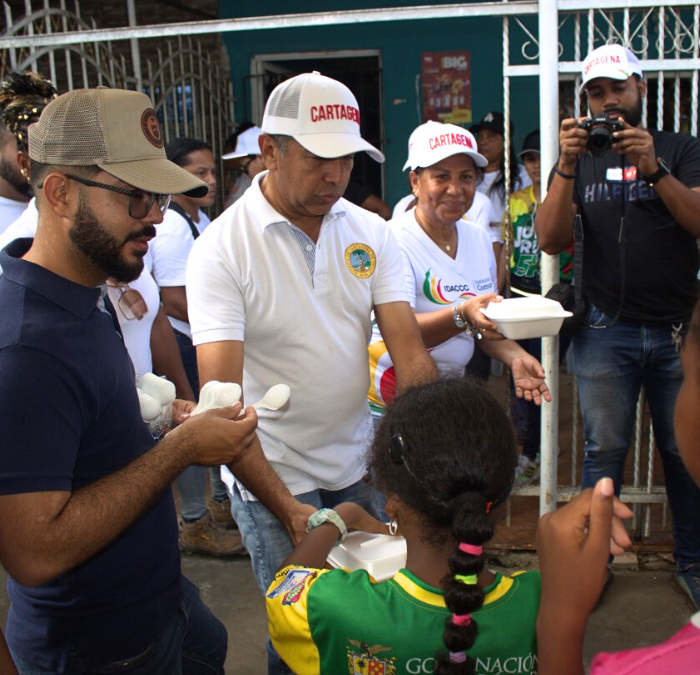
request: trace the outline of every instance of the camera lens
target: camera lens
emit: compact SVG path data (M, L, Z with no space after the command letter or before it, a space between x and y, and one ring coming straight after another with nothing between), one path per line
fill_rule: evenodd
M586 147L593 156L600 157L606 155L609 151L612 145L612 135L609 129L605 126L600 125L593 128L590 132L587 141Z

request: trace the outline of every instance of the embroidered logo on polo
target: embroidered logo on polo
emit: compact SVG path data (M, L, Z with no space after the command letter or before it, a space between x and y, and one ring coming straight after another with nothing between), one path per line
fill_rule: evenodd
M426 298L432 302L439 305L450 305L461 298L474 297L476 294L470 290L468 284L461 283L459 284L443 284L443 279L437 279L431 267L426 272L423 284L423 291ZM446 294L453 294L460 293L457 297L450 299L446 298Z
M376 268L376 256L373 250L365 244L359 243L349 245L345 252L345 261L349 271L355 276L362 279L370 277L374 272Z
M141 122L141 127L144 134L148 141L157 148L161 148L164 146L164 142L157 117L154 109L148 108L142 113Z
M393 656L384 656L382 659L379 655L389 651L393 651L394 647L379 644L371 645L365 642L347 638L350 645L346 647L347 653L348 671L350 675L397 675L397 670L396 665L397 657Z

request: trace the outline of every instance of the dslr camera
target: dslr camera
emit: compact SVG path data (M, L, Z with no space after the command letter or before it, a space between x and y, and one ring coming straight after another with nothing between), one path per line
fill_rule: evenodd
M608 153L613 143L612 132L623 131L623 123L616 119L612 119L607 113L601 113L583 120L580 124L580 128L587 130L589 134L586 145L588 151L595 157L602 157Z

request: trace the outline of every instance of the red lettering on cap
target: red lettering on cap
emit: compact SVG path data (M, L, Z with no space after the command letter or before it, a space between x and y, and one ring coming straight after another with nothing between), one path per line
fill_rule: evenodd
M436 148L436 139L434 138L430 138L429 141L429 146L431 150L435 150Z
M310 117L312 122L316 122L328 120L349 120L355 122L359 127L360 121L360 113L358 109L353 106L340 104L325 104L327 105L315 106L310 106Z

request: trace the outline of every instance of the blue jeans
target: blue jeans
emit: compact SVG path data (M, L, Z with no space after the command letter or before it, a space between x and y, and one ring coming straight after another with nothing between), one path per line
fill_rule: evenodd
M232 514L237 524L245 546L250 555L255 577L259 587L265 593L274 579L274 575L293 548L292 543L285 528L269 510L259 502L244 502L236 484L234 485L231 501ZM343 502L353 502L358 504L374 516L373 491L366 481L359 481L343 489L334 491L320 489L294 496L301 503L314 505L317 509L332 508ZM268 675L284 675L292 673L276 652L268 639L267 647L268 657Z
M71 653L64 675L92 675L105 674L146 675L224 675L224 664L226 659L228 638L226 629L201 600L197 587L182 575L182 599L180 607L159 638L138 655L121 659L115 663L97 664L88 661L75 652ZM37 666L12 654L21 675L56 675L54 671Z
M674 554L677 569L682 570L700 561L700 491L684 467L676 446L673 425L675 401L682 381L680 358L671 340L672 325L646 325L621 321L608 328L613 318L591 305L586 323L573 338L574 367L578 380L580 403L584 423L585 455L581 488L592 487L601 477L612 477L618 495L623 477L624 464L633 433L637 402L641 387L645 387L656 443L662 459L666 489L673 520Z
M192 466L187 469L176 479L176 483L180 497L181 507L181 514L184 520L191 522L198 520L205 516L207 512L205 493L207 474L209 474L211 493L213 498L221 501L227 497L227 489L220 476L220 467L212 467L208 469L204 467ZM199 395L199 383L196 350L190 338L178 330L174 331L187 377L197 399Z
M534 462L541 449L541 407L536 405L531 401L516 397L513 382L511 375L511 418L518 435L519 440L522 445L522 454ZM517 341L522 348L541 362L541 338L531 338ZM571 341L569 336L559 335L559 359L561 364Z

